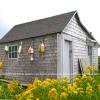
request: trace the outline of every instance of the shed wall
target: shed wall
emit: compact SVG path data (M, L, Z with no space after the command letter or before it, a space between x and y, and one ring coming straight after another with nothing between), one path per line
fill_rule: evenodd
M72 41L73 45L72 49L73 55L73 74L75 74L75 76L78 72L78 58L81 58L82 60L83 67L85 67L89 64L88 57L88 47L86 43L86 35L85 31L81 28L77 21L76 17L74 15L73 17L66 27L65 27L63 31L63 35L69 35L69 37ZM94 57L93 59L95 59Z
M7 74L6 77L8 79L17 79L21 82L23 83L27 82L31 82L35 77L41 77L39 78L44 79L48 77L56 78L57 66L57 34L51 34L53 35L49 35L38 37L35 38L22 40L23 44L22 47L22 51L20 55L19 59L8 59L8 55L7 54L4 60L4 68L2 70L3 73ZM46 51L43 55L38 52L38 46L43 39L44 42L46 47ZM30 46L33 46L35 54L34 52L34 59L35 59L34 61L30 61L30 59L27 51ZM5 54L4 51L4 47L6 44L1 44L0 45L0 58L3 58ZM19 46L21 42L22 41L14 41L16 42L7 43L8 46L9 45L17 45Z
M98 66L98 47L96 46L94 46L92 50L92 65L94 66Z

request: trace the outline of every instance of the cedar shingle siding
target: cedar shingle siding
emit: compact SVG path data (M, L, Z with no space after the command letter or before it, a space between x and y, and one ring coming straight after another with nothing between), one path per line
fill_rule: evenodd
M8 75L6 75L6 79L11 79L15 78L19 80L19 81L24 83L26 82L30 82L34 79L33 78L37 76L41 78L42 79L46 79L44 78L49 77L56 78L57 68L57 34L52 34L54 35L47 35L36 38L33 38L22 40L23 43L22 47L22 51L20 55L19 59L15 60L17 59L8 59L8 56L5 57L4 63L4 67L2 71L3 72L7 74L8 72ZM38 45L39 45L41 40L45 40L44 41L46 48L46 52L42 56L38 51ZM29 57L28 52L27 52L30 45L33 46L34 50L35 50L34 57L35 60L31 62ZM0 45L0 58L1 58L5 55L4 52L4 46L6 44ZM21 41L15 41L17 42L13 42L5 43L9 45L17 45L19 46ZM34 75L36 74L41 74L39 75ZM43 75L43 74L47 74L48 75ZM52 74L50 77L49 74ZM15 75L18 74L20 75Z

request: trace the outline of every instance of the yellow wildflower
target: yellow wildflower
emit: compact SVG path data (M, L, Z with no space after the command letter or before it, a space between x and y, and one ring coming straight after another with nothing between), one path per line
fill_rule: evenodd
M26 98L26 100L34 100L32 99Z
M84 70L85 75L86 74L88 73L88 69L86 67Z
M3 67L3 62L0 61L0 69L4 68Z
M36 98L36 100L41 100L38 98Z
M77 83L75 82L72 84L75 89L77 88Z
M90 70L92 70L92 66L88 66L86 67Z
M48 78L44 81L49 81L47 82L51 83L51 79Z
M34 93L31 93L27 95L26 98L28 99L32 99L34 97L33 94Z
M93 71L96 72L97 71L97 67L95 66L93 66Z
M14 90L14 85L10 83L9 85L8 83L8 90L11 92L15 91Z
M2 86L0 86L0 92L2 92Z
M100 85L98 85L98 90L100 90Z
M54 79L52 79L51 82L53 85L57 85L59 83L58 80Z
M87 77L85 74L84 74L81 79L83 80L88 78Z
M94 79L91 75L89 78L90 81L93 81Z
M77 87L74 83L74 85L69 84L68 87L68 93L73 94L71 93L77 94L78 92L77 91Z
M81 80L78 78L74 79L78 82Z
M92 95L93 91L92 86L88 83L87 87L86 88L86 93L90 95L91 93Z
M68 95L66 92L62 92L60 95L60 100L66 100Z
M58 100L57 97L57 92L55 88L52 88L49 92L48 97L49 95L50 100Z
M33 84L27 84L27 89L31 89L33 86Z
M41 85L42 82L38 79L35 79L33 83L33 85L37 86L37 87Z
M23 92L22 96L25 96L31 93L31 90L25 90L27 91Z
M18 80L14 80L16 79L12 80L11 84L12 84L16 86L20 85L19 84Z
M41 86L45 88L48 87L50 84L50 82L46 81L43 81L41 85L43 85Z

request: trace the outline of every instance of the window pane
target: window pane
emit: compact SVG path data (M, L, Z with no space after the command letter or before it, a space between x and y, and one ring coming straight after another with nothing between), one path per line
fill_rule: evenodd
M9 53L9 58L11 58L11 53Z
M11 47L9 47L9 52L11 52Z
M12 52L12 58L14 58L14 52Z
M15 58L17 58L17 52L15 52Z
M12 52L14 52L14 46L12 46Z
M17 46L15 46L15 51L17 51Z

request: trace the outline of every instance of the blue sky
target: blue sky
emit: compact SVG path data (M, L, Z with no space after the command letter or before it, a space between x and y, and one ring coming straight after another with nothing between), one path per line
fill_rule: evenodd
M31 21L47 17L59 14L65 13L70 11L77 10L79 14L80 18L82 22L90 32L92 32L94 37L96 38L99 43L100 43L100 10L99 12L100 6L100 1L98 0L0 0L0 38L2 38L14 25ZM100 49L99 51L99 56L100 54Z

